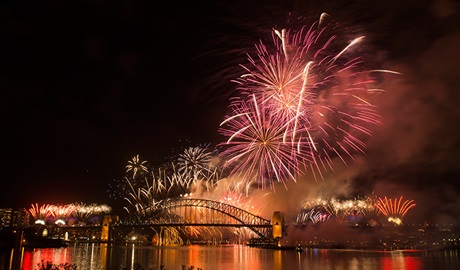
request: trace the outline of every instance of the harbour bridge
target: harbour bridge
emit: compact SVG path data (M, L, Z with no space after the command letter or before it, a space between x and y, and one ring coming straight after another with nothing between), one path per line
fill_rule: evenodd
M129 228L134 229L156 227L188 227L192 226L211 227L228 227L247 228L261 238L270 238L274 236L274 232L282 230L283 223L279 212L275 212L272 220L267 219L235 206L228 204L211 200L204 199L186 198L182 197L175 199L169 199L161 201L154 205L136 212L122 219L112 222L104 220L103 227L107 226L107 234L111 232ZM104 227L102 238L106 237L110 239L110 235L104 235Z
M252 235L251 238L262 239L275 239L282 236L285 231L285 225L283 215L278 211L274 212L271 220L267 219L243 209L226 203L211 200L182 197L177 198L172 198L160 201L151 206L134 212L126 217L120 219L116 216L105 215L101 225L95 225L71 226L63 225L58 227L60 235L64 235L73 236L74 240L77 236L80 241L85 241L83 238L90 242L122 242L128 240L130 235L141 234L147 232L150 238L162 231L173 230L184 232L193 227L206 227L208 231L216 229L230 229L230 231L236 231L236 229L249 229L244 231Z

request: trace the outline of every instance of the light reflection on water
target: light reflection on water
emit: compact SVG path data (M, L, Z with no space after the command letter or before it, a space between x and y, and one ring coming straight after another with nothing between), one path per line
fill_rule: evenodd
M37 265L43 261L50 261L57 265L66 263L75 264L78 270L108 270L137 269L136 264L145 270L158 270L162 269L171 270L181 270L184 266L188 268L192 266L196 269L209 270L222 269L243 270L247 269L256 270L304 270L308 269L329 270L365 270L369 269L388 270L401 270L460 269L458 250L442 251L395 251L391 252L375 251L307 249L300 253L293 250L273 250L248 247L243 245L213 246L200 246L196 245L188 246L162 247L137 247L129 246L110 248L103 246L89 244L59 248L24 250L22 270L38 270Z

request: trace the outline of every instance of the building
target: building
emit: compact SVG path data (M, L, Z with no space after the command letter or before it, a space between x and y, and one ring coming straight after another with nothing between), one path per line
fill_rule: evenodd
M29 226L30 222L30 213L24 208L15 209L9 208L0 208L0 227L25 227Z

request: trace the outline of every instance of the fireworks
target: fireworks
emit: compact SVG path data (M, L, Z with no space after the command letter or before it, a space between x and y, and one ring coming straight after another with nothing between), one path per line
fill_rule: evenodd
M379 198L375 205L375 206L383 215L387 217L389 222L396 223L394 224L398 225L402 224L402 218L406 215L408 211L416 205L413 200L403 200L403 196L400 196L400 198L389 199L385 196L383 199Z
M104 205L99 205L95 204L87 205L80 203L73 203L75 204L57 205L49 204L45 204L39 207L38 204L32 204L29 212L34 220L35 220L35 224L40 224L44 225L48 223L53 222L57 225L63 225L67 224L67 221L73 218L79 219L77 220L83 223L90 220L92 217L103 214L107 214L111 212L111 207Z
M210 191L216 187L223 174L223 170L217 155L217 150L212 150L209 144L190 147L185 147L182 153L156 168L149 166L147 160L141 160L138 154L130 160L126 166L126 176L121 180L114 180L113 184L110 184L109 196L115 198L121 198L129 204L124 209L130 214L135 214L145 209L154 207L164 199L176 198L184 194L190 194L196 191L201 192Z
M296 154L291 141L282 139L287 136L286 129L289 123L285 123L285 119L279 115L267 109L261 111L257 102L254 96L253 100L246 102L242 101L234 104L234 116L228 118L224 123L229 127L220 131L225 135L231 136L227 143L227 153L234 153L228 156L226 162L230 164L234 164L233 174L236 175L240 174L241 178L250 181L255 178L264 179L291 179L295 180L295 175L290 172L298 171L298 160L294 158ZM267 181L259 181L264 189ZM233 133L236 129L237 133Z
M349 31L341 31L338 24L326 24L322 16L320 21L298 28L272 30L272 43L263 41L255 45L255 52L247 54L247 61L241 65L243 74L234 80L237 85L238 95L230 99L229 110L217 130L226 138L219 146L224 150L220 152L209 150L209 145L184 148L177 159L155 171L136 155L126 166L126 176L119 187L123 188L123 198L129 205L124 209L134 217L154 219L159 222L163 219L175 219L185 215L179 207L165 211L159 207L169 200L189 196L197 197L215 193L218 201L252 212L259 212L253 208L254 198L247 195L254 186L274 189L278 183L284 184L288 181L298 181L301 176L311 173L315 179L323 179L327 171L334 171L334 162L347 163L364 154L368 138L372 136L372 129L381 123L379 108L373 102L383 91L379 86L382 73L400 74L395 72L382 69L374 64L364 48L365 37ZM366 197L362 199L321 199L305 203L296 219L297 224L313 223L317 227L324 222L353 225L369 224L387 211L381 199L377 201L376 197ZM195 218L187 222L192 223L213 212L209 210L191 207L186 209ZM157 232L161 239L178 239L178 231ZM183 233L196 237L203 235L199 229L189 228ZM156 210L159 216L144 216ZM218 166L216 160L222 160L224 167ZM391 218L402 217L392 213ZM230 181L232 186L223 186Z
M312 209L308 211L304 211L298 214L296 218L295 224L305 224L309 222L310 221L314 224L316 224L320 222L324 222L328 220L330 216L329 214L325 213L325 211L323 211L315 209Z
M259 215L260 209L255 209L254 205L252 205L252 201L253 197L246 196L246 195L240 192L236 189L228 189L223 195L222 193L222 197L219 201L223 203L228 204L247 211L255 215Z
M132 172L132 178L135 179L138 174L143 174L147 172L148 170L146 161L142 161L139 159L139 155L136 155L136 156L131 159L133 160L128 161L128 163L126 166L126 173L131 172Z
M206 150L206 147L200 147L190 147L185 149L183 153L179 155L178 160L179 168L179 172L183 172L192 175L196 179L201 177L205 177L209 171L209 168L213 157L212 153Z
M327 221L331 216L338 224L350 224L355 225L361 222L365 216L368 220L376 217L372 215L376 210L373 204L374 202L373 197L365 197L364 199L358 198L340 200L335 198L327 199L318 198L313 200L305 201L302 205L302 211L297 216L296 223L306 223L310 219L315 225L320 221Z
M46 204L39 207L38 204L33 205L32 203L30 210L29 208L29 212L34 220L36 224L45 224L46 220L50 215L51 217L51 213L50 211L51 205Z
M54 218L55 222L55 224L65 225L66 223L66 218L72 215L76 209L76 205L72 204L67 204L69 205L51 205L49 209L50 213L50 215Z
M199 182L205 186L208 191L220 178L222 173L222 169L220 167L216 162L215 158L216 154L212 151L209 150L210 146L206 145L202 146L189 147L185 149L183 153L178 156L177 163L178 168L177 170L182 176L182 178L186 178L191 180L193 184L197 184Z
M359 46L365 37L357 37L347 44L349 37L339 32L331 25L324 27L317 22L308 28L273 30L272 34L273 42L272 47L261 42L256 45L256 56L248 55L248 65L241 65L246 73L235 79L242 96L232 99L229 112L218 131L229 139L221 145L227 148L221 153L234 174L238 174L249 180L256 179L264 189L266 182L272 183L294 180L305 172L310 171L317 177L322 177L322 172L333 168L332 157L339 157L344 163L356 153L364 153L365 144L364 139L372 134L370 126L380 123L380 117L376 107L372 104L370 96L381 91L373 87L376 82L372 75L386 70L367 70L364 55Z

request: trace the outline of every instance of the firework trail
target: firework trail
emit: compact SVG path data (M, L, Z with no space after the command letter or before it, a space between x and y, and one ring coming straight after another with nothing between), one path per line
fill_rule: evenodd
M312 200L303 201L301 211L297 216L297 222L304 223L309 217L315 225L318 221L325 221L332 217L339 223L350 223L355 224L361 221L364 217L368 215L372 218L371 214L376 212L375 208L373 204L375 202L374 197L366 197L362 199L358 198L341 200L335 198L325 199L319 198Z
M76 205L72 204L69 204L65 205L51 205L50 208L50 214L54 219L56 224L66 225L66 219L72 215L75 211L76 209Z
M113 209L109 206L104 204L100 205L96 204L91 204L87 206L86 207L87 207L91 209L91 211L95 214L107 214L111 212L112 210ZM79 207L85 207L84 205Z
M107 214L111 212L112 208L106 205L102 205L92 204L88 205L81 203L75 203L71 204L61 205L45 204L39 207L38 204L32 204L28 211L31 215L35 222L41 224L45 225L47 222L54 221L55 224L60 225L65 225L67 221L73 218L77 218L79 222L83 222L87 221L92 217L99 215Z
M255 197L249 196L248 196L244 193L242 193L236 188L232 189L230 189L224 192L221 196L220 202L237 207L238 208L245 210L255 215L259 215L259 214L262 209L256 209L252 203L252 199Z
M51 209L52 205L46 204L43 205L39 207L40 206L36 203L31 205L31 208L29 208L29 212L35 221L35 223L43 224L44 225L46 221L51 215Z
M310 221L314 224L316 224L320 222L324 222L328 220L330 216L329 214L323 212L325 212L326 211L319 209L321 210L316 209L312 209L308 211L303 211L296 216L295 224L299 225L300 224L306 224Z
M303 212L298 214L297 213L295 224L306 224L308 222L309 218L309 212ZM310 212L313 211L312 209Z
M320 211L316 212L311 211L309 217L311 221L315 224L317 224L319 222L324 222L328 220L330 216Z
M94 210L95 204L93 205L89 205L82 203L75 203L75 210L72 214L73 217L79 222L83 224L88 220L89 220L92 215L95 214Z
M191 193L192 185L202 180L197 180L197 176L202 170L198 165L194 166L185 165L181 167L181 164L189 164L188 158L196 157L192 154L196 151L188 149L179 159L182 163L172 163L168 166L164 166L158 169L157 173L147 168L142 173L143 178L127 175L119 186L123 190L121 196L128 204L124 209L130 214L139 215L147 209L152 209L164 199L172 198L176 198L184 194ZM203 158L206 155L198 155Z
M92 204L79 203L70 204L72 205L73 210L70 214L73 219L73 222L76 222L80 224L86 224L87 222L99 218L95 218L101 216L108 214L113 210L110 206L106 205L99 205L94 203Z
M161 198L160 197L163 192L166 192L165 187L161 181L157 181L154 177L150 186L148 179L145 179L145 186L141 187L135 187L128 178L125 178L127 184L130 188L130 190L124 198L125 201L129 204L123 208L130 214L138 215L146 209L152 207L161 202ZM140 218L142 216L137 216Z
M202 185L208 192L221 178L223 173L222 169L215 159L216 155L215 151L209 151L210 145L190 147L186 148L182 154L180 154L177 160L177 172L181 174L181 178L191 179L191 184L198 185Z
M385 196L384 198L378 198L378 202L376 202L375 207L386 217L387 217L389 222L392 222L398 225L402 224L402 218L406 215L408 211L416 205L413 200L403 200L403 196L398 197L400 198L389 199Z
M376 204L378 201L379 200L377 195L373 192L372 193L370 196L366 196L362 199L363 203L362 212L366 217L376 219L378 215L382 214L381 213L380 211L376 206Z
M114 180L113 184L109 184L109 196L116 199L120 198L128 203L123 209L130 214L136 215L141 214L147 209L153 209L162 201L166 199L177 198L186 194L191 194L194 192L210 191L216 188L218 182L222 179L223 171L219 157L217 155L217 150L212 150L209 144L192 147L185 147L183 151L176 157L157 168L151 167L148 162L139 158L139 155L134 156L125 167L126 169L126 176L121 180Z
M147 161L140 159L139 155L135 155L132 159L128 161L125 167L126 171L126 176L122 179L113 179L113 183L109 183L109 187L107 191L110 198L116 199L125 199L131 193L133 189L137 189L144 186L145 179L150 177L151 170L150 169Z
M185 177L185 173L181 174L175 169L176 165L174 163L169 167L165 166L161 168L156 172L148 166L148 162L140 160L138 154L130 160L126 166L126 176L120 181L114 181L113 190L109 191L114 198L121 198L129 204L123 208L130 214L138 214L146 209L154 206L169 196L177 196L182 192L186 192L191 179Z
M245 73L235 80L241 95L231 100L229 108L230 112L219 127L219 133L229 139L220 144L226 148L221 154L226 161L226 166L232 168L232 173L241 175L248 180L256 179L264 189L267 181L272 188L274 183L293 180L309 170L316 178L323 178L323 172L333 169L333 158L338 156L345 165L348 159L354 160L354 154L364 154L365 139L372 135L371 126L381 124L378 109L371 101L372 96L383 90L376 88L377 80L374 74L383 72L396 73L391 71L368 69L364 53L359 45L363 42L364 36L359 36L351 40L347 33L337 32L336 24L324 26L316 22L309 27L305 26L298 29L272 30L273 44L269 45L261 42L255 46L256 51L255 56L248 53L248 64L241 66Z

